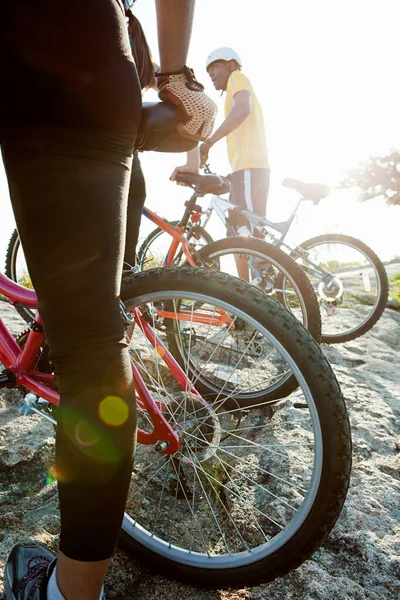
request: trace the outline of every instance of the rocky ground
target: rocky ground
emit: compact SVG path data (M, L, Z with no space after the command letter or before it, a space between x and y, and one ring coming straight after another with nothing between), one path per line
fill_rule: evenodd
M387 309L378 324L369 332L357 340L324 349L335 370L346 399L351 419L354 450L351 487L341 516L325 545L316 552L312 559L282 579L251 588L210 590L195 588L154 572L121 551L117 553L106 582L106 599L171 600L297 600L366 599L370 600L399 599L400 589L400 313ZM2 390L0 394L0 599L4 598L2 591L2 576L4 563L10 550L17 541L30 536L56 548L59 523L56 487L51 475L51 464L54 450L53 427L38 417L27 418L18 415L15 406L18 399L15 391ZM14 332L21 330L21 322L12 308L0 302L0 314Z

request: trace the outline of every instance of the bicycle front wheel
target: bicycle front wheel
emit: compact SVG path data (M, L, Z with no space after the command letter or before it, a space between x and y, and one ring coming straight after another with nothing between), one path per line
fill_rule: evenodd
M137 260L140 271L148 270L154 268L162 266L172 242L172 238L170 234L166 232L161 228L157 227L149 234L142 244L138 252L138 256ZM212 237L200 226L194 225L186 232L186 237L189 244L193 250L198 250L213 241ZM187 260L180 247L178 248L177 254L174 258L174 265L181 264ZM179 221L171 221L171 225L178 226Z
M172 320L189 327L192 333L184 342L195 370L184 370L196 386L196 373L206 370L221 383L220 395L211 402L178 386L172 372L164 367L161 358L165 351L159 344L156 352L136 327L130 342L136 365L180 439L180 448L174 455L160 455L154 446L139 445L120 538L125 548L152 565L167 570L170 575L212 585L246 583L273 579L298 566L316 550L331 530L342 508L349 481L351 452L350 431L344 401L332 370L318 345L297 320L277 302L250 285L215 271L182 267L160 269L137 275L123 285L122 295L127 313L138 307L160 339L166 341L165 321ZM241 409L235 401L236 392L248 385L262 385L282 367L290 371L299 383L298 391L277 405L263 402L251 409ZM252 337L269 346L268 352L256 357L243 346L237 347L232 331L237 323L245 324L250 348ZM151 427L148 415L139 407L138 419L140 428ZM216 323L221 313L228 319L222 327ZM228 357L236 347L236 359L233 364Z
M365 244L356 238L339 234L328 234L315 237L302 243L301 248L306 251L306 256L297 257L297 261L309 276L320 303L322 326L322 342L329 344L350 341L369 331L381 316L386 306L388 294L388 279L384 266L376 254ZM322 272L312 273L315 268L311 263L323 269L328 275Z

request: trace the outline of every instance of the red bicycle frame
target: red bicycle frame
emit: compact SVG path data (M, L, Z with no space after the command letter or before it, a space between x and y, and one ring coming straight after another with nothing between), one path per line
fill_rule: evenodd
M197 266L190 252L188 242L184 234L184 229L174 225L147 208L143 208L143 214L157 225L161 229L167 233L172 237L172 241L162 266L172 266L177 250L180 244L188 263L192 266ZM235 329L234 323L224 310L218 308L217 311L220 316L219 318L215 316L210 318L208 314L197 311L195 315L188 316L183 313L177 313L174 317L184 321L189 319L194 322L216 326L221 326L225 324L229 324L231 329ZM172 317L171 313L159 309L157 314L161 317L168 318Z
M174 225L147 208L143 208L143 214L157 225L161 229L167 233L172 237L172 242L162 266L171 266L175 257L179 245L182 245L182 249L188 262L192 266L197 266L193 258L192 258L187 240L184 235L184 229Z
M0 361L8 372L12 372L14 380L14 386L21 386L53 405L58 405L60 401L58 392L53 389L54 378L52 374L41 372L36 369L36 364L40 349L43 345L45 336L42 330L40 317L37 313L23 349L20 347L5 325L4 321L0 317ZM133 359L131 361L138 406L147 412L153 425L153 431L147 432L139 429L137 435L137 442L144 444L154 444L159 441L166 442L167 448L160 453L165 454L172 454L178 450L180 445L178 435L164 417L162 403L153 400L139 371ZM183 390L192 392L198 396L205 406L209 405L198 393L182 369L148 323L142 316L139 309L132 309L137 324L163 360ZM35 292L19 285L0 273L0 293L7 297L12 305L17 302L33 308L37 308L37 298Z

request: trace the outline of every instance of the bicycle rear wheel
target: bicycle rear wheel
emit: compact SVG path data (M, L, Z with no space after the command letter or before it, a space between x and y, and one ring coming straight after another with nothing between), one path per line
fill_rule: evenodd
M328 234L309 239L301 244L301 248L307 252L307 257L296 257L297 261L309 277L320 303L322 326L322 342L327 344L347 342L361 336L374 326L382 314L387 302L388 292L388 279L384 266L376 254L365 244L356 238L339 234ZM310 274L309 260L330 273L332 277L317 277Z
M343 398L333 372L318 345L297 320L277 302L250 285L214 271L183 267L159 269L137 275L123 284L122 295L126 312L138 307L161 340L166 341L165 320L185 320L202 338L202 351L197 346L195 334L191 339L190 355L197 371L207 369L224 383L231 382L228 396L226 386L211 404L177 385L171 371L161 366L162 347L155 353L152 347L147 348L137 327L130 342L136 364L180 438L181 448L173 455L160 455L153 446L138 446L120 542L138 558L167 571L171 575L204 585L251 583L273 579L298 566L318 548L331 530L342 508L349 481L351 454L350 430ZM290 370L299 383L299 390L279 404L264 402L250 410L242 410L235 401L235 392L251 371L252 385L274 375L277 364ZM215 350L232 344L231 328L205 324L205 315L216 316L222 310L235 323L239 321L270 347L269 356L256 357L241 349L234 364L226 363L226 353ZM138 409L139 427L149 427L148 415ZM195 386L194 372L185 369Z
M6 251L5 274L7 277L25 287L32 289L33 287L30 278L24 254L17 229L15 229L12 234ZM18 313L28 324L34 320L34 311L16 302L14 306Z

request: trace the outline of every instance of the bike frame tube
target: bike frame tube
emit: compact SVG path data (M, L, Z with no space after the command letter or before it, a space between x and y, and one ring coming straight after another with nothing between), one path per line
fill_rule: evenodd
M209 210L215 211L222 222L226 227L228 220L225 214L225 210L239 210L241 214L256 225L260 225L268 227L281 234L281 236L278 241L282 243L292 223L300 201L299 202L288 220L283 224L274 223L265 218L260 216L253 212L245 209L215 194L210 201Z
M45 337L43 332L30 331L25 345L22 350L0 317L0 362L8 369L12 370L16 378L16 385L21 386L53 405L60 405L59 393L50 387L55 383L53 374L44 373L35 370L35 363L39 350L43 343ZM148 413L153 425L153 432L145 432L139 429L137 433L137 442L144 444L154 444L159 440L166 441L169 445L165 453L175 453L179 448L179 438L170 425L165 419L156 403L152 398L133 360L131 360L136 392L138 396L138 404ZM190 382L186 379L183 388L188 389ZM183 384L185 376L179 376L178 382ZM164 347L165 355L170 354ZM191 391L195 389L190 386ZM158 341L159 346L163 345ZM39 316L36 321L40 321ZM152 339L148 336L151 343Z
M33 308L37 308L37 297L34 291L20 285L8 278L4 275L0 273L0 294L4 295L9 299L11 304L20 303L28 307Z
M230 317L223 311L219 312L219 317L211 317L206 313L201 313L197 311L195 316L186 314L184 312L176 313L172 313L168 311L159 310L156 315L166 318L178 318L178 320L203 324L211 326L219 327L225 324L229 324L229 329L235 330L235 328Z
M55 405L59 405L59 394L48 386L53 384L54 380L53 375L37 371L35 367L35 361L39 350L44 340L44 334L41 332L30 331L26 344L27 348L21 349L14 337L9 332L2 319L0 317L0 362L4 365L6 369L12 370L16 378L16 385L24 387L38 396L46 400Z
M4 366L7 369L16 364L17 359L21 350L17 343L15 339L10 333L7 328L3 320L0 317L0 361Z
M181 244L183 251L188 262L192 266L196 266L195 262L191 256L186 238L185 238L183 229L175 226L165 219L159 216L148 208L144 208L143 213L144 215L172 237L172 242L162 266L168 266L172 265L179 245Z
M47 373L43 373L35 369L35 363L40 349L44 343L45 336L41 326L41 320L38 314L34 320L38 331L30 330L24 348L20 347L5 325L4 321L0 317L0 362L8 369L12 370L16 378L16 385L24 387L39 397L54 405L59 405L60 401L58 392L51 388L54 384L54 375ZM161 454L173 454L179 449L180 444L178 435L164 417L161 410L162 405L153 400L133 359L131 359L132 370L137 398L138 406L147 412L153 425L153 431L148 432L138 429L137 438L138 443L149 445L154 444L158 441L166 441L169 447ZM148 323L145 320L138 309L134 309L135 320L184 391L188 391L194 394L208 407L208 404L195 389L182 369ZM2 293L9 291L18 302L23 296L18 288L23 287L12 283L8 285L7 278L0 273L0 283ZM32 306L36 306L31 295Z
M160 441L164 441L168 443L168 448L160 454L173 454L179 449L180 445L178 436L169 423L165 419L158 404L152 398L142 378L138 369L135 364L132 358L131 363L134 381L138 407L144 409L149 416L153 426L153 431L148 432L138 429L137 434L137 442L141 444L148 445L154 444Z
M173 239L164 261L163 266L168 266L172 265L177 249L181 243L182 248L188 262L192 266L197 266L193 258L192 258L187 240L184 234L184 229L173 225L168 221L147 208L143 208L143 214L152 221L161 229L170 235ZM227 315L225 311L218 309L218 313L220 314L220 319L210 319L210 317L196 313L196 315L193 320L200 323L205 324L218 325L220 326L226 323L231 323L231 319ZM187 316L182 313L178 313L176 316L182 320L188 320ZM159 314L167 317L171 314L164 311L160 311Z
M308 263L308 267L302 267L304 271L322 281L330 283L334 278L332 274L313 262L304 254L304 250L298 245L290 245L284 241L295 218L301 203L307 199L300 196L294 208L287 221L280 223L275 223L270 221L266 218L262 217L251 211L249 211L217 195L213 195L208 208L202 211L202 215L207 215L201 226L205 229L214 210L224 226L228 229L230 222L225 213L228 210L239 210L241 214L256 226L265 227L280 235L279 239L273 236L273 241L279 248L283 248L291 253L295 253L297 257L301 257ZM169 253L173 251L174 258L178 244L173 246L174 241L170 248ZM232 234L236 234L234 228L230 226Z
M305 272L321 280L332 278L332 274L313 262L306 256L305 257L301 247L296 245L292 246L284 242L284 241L296 215L298 208L303 200L301 197L296 204L288 220L281 224L274 223L263 217L262 217L251 211L246 210L219 196L214 195L211 200L208 209L204 211L207 217L203 225L204 229L208 222L213 211L214 211L225 226L226 228L229 223L225 213L226 210L239 209L242 215L255 224L272 229L275 233L279 233L280 237L275 239L274 242L278 246L290 251L290 253L295 253L298 258L302 257L310 267L302 267Z
M135 319L141 329L160 357L165 363L183 389L192 393L199 397L205 406L209 406L207 402L200 395L187 377L183 370L157 335L155 331L144 318L137 308L132 311L135 315Z
M308 274L313 276L321 280L326 280L335 279L335 278L332 274L313 262L306 256L306 252L300 247L296 247L293 252L297 258L301 258L307 262L307 267L302 264L302 269Z

